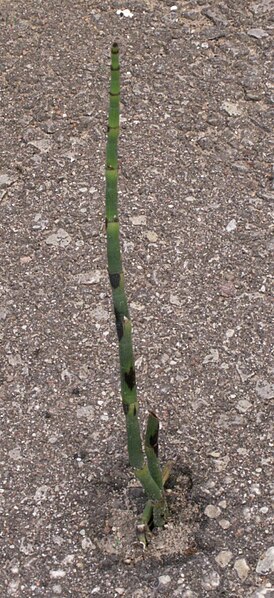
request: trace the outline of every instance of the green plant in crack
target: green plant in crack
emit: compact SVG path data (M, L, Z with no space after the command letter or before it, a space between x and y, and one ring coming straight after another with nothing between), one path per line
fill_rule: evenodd
M108 127L106 157L106 224L108 272L111 286L117 333L119 344L120 371L122 404L126 422L128 452L130 464L136 477L142 485L147 496L147 502L140 523L137 528L140 540L145 546L149 527L163 527L167 517L167 504L164 486L169 476L170 468L169 463L162 471L158 457L158 445L159 423L158 417L153 412L149 412L143 448L138 414L139 410L136 385L134 356L132 341L132 327L125 289L124 275L122 265L119 232L118 201L118 147L120 112L120 69L118 44L114 43L111 50L111 77L109 99Z

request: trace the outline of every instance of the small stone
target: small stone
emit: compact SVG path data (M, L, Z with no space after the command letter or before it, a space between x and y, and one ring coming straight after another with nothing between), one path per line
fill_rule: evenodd
M269 587L262 586L256 590L254 594L252 594L251 598L273 598L274 594L274 588L269 586Z
M237 404L236 407L237 410L241 413L246 413L252 407L252 403L245 399L240 399Z
M230 460L230 458L228 455L224 455L224 456L214 461L214 464L216 471L220 472L226 469L227 466Z
M19 578L17 579L11 580L8 585L8 594L11 595L15 594L18 595L17 592L18 589L20 584L20 580Z
M265 575L269 573L274 571L274 546L271 546L271 547L267 549L263 555L261 556L259 560L256 568L256 572L261 575Z
M54 586L53 584L52 590L54 594L60 595L62 592L62 586L58 584L58 586L56 583Z
M20 355L17 353L13 354L15 355L9 355L8 358L8 362L11 366L15 367L14 366L20 365L22 364L22 360Z
M62 560L62 564L67 565L71 564L73 563L75 559L75 555L73 554L69 554L65 556Z
M202 584L205 590L209 590L208 591L216 589L220 584L220 577L218 573L214 570L212 570L204 575L204 577L202 581Z
M210 353L204 357L203 364L213 363L217 363L219 360L219 353L218 349L216 349L212 348L211 350L210 348Z
M4 173L0 174L0 188L11 186L16 180L16 177L8 174L9 173Z
M259 496L261 495L261 491L260 486L259 484L254 483L250 485L250 494L254 496Z
M29 140L29 145L31 145L43 153L45 153L49 151L52 145L52 143L50 139L46 138L44 139L38 139L30 141Z
M204 513L211 519L214 519L219 517L221 513L221 509L217 506L213 505L208 505L205 509Z
M47 245L52 245L58 247L64 248L70 244L72 240L71 236L63 229L59 228L56 233L53 233L46 238L45 241Z
M268 35L268 34L264 29L260 28L255 28L253 29L249 29L247 32L248 35L257 39L261 39L269 36Z
M158 579L160 585L168 585L171 581L171 577L168 575L161 575L163 576L159 576Z
M215 560L217 563L221 568L225 568L229 563L231 560L233 556L232 552L228 550L222 550L215 558Z
M82 549L85 550L94 550L96 548L95 546L90 539L91 538L84 537L81 542Z
M7 316L8 312L7 309L3 308L5 307L0 307L0 320L5 320Z
M118 16L122 16L127 18L131 18L133 17L133 13L128 9L123 9L125 10L117 10L116 13Z
M131 221L134 226L139 226L146 225L146 217L145 215L141 215L139 216L135 216L130 218Z
M236 230L237 226L236 220L234 219L233 219L227 224L226 229L227 232L231 232L235 230Z
M34 547L33 544L27 542L26 544L25 542L25 538L22 538L20 542L20 544L19 549L21 553L27 556L31 555L34 551Z
M266 380L258 380L256 386L256 391L260 398L265 399L270 399L274 398L274 384L270 383Z
M221 107L229 116L238 116L242 115L242 108L236 103L229 101L224 101Z
M221 284L219 288L220 290L220 294L225 297L232 297L235 295L236 291L235 286L232 281L228 281L221 283Z
M181 596L181 598L198 598L198 595L191 590L186 590Z
M147 231L145 234L145 235L148 240L148 241L152 242L156 242L158 239L158 234L153 231Z
M56 569L58 570L51 570L50 573L50 577L53 579L61 578L65 577L66 573L65 571L61 569Z
M185 196L187 197L183 198L183 202L184 201L191 203L194 202L198 200L198 199L199 198L192 195L188 195L190 196ZM182 211L183 213L183 210Z
M92 406L88 405L87 406L79 407L76 412L78 418L80 419L87 418L88 421L92 421L94 417L94 410Z
M226 509L227 507L227 502L224 498L224 500L219 501L218 505L223 509Z
M93 271L84 272L80 273L77 277L77 280L79 284L88 285L96 284L97 283L101 280L102 276L102 274L100 270L95 270Z
M121 596L125 593L125 589L121 587L116 587L115 590L116 593Z
M252 2L250 5L250 9L253 13L257 15L267 13L265 12L270 12L273 7L273 0L260 0L256 2Z
M9 453L9 457L15 461L20 460L22 459L21 448L19 447L15 447L15 448L10 450Z
M250 568L247 563L246 559L242 558L236 559L234 567L241 581L245 581L249 573L250 569Z
M47 499L47 494L50 488L46 485L44 484L37 488L37 489L34 496L34 500L39 502Z
M170 298L170 303L173 305L180 306L181 304L179 297L176 295L172 295L171 293Z
M23 264L30 263L28 262L32 261L32 257L30 256L21 256L20 259L20 263Z
M101 306L99 304L91 313L93 319L97 321L107 321L109 317L109 313Z
M220 457L221 455L222 454L218 451L211 451L207 454L213 458L215 458L215 459Z
M226 529L228 529L231 525L230 521L226 519L222 519L218 520L218 522L221 528L225 530Z

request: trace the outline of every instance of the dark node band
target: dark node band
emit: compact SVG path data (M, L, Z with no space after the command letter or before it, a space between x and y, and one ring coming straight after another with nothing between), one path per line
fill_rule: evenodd
M120 273L113 273L115 274L109 273L109 276L111 287L114 289L118 288L120 283Z
M125 372L124 377L126 383L130 390L131 390L134 388L135 384L135 370L132 366L129 371L130 372Z
M123 323L122 319L120 315L116 309L114 309L115 317L116 329L119 342L120 342L123 336L124 332L123 327Z
M125 403L122 403L123 407L123 409L125 416L128 414L129 409L129 405Z
M150 436L149 440L149 444L153 449L156 456L158 456L158 430L154 435Z

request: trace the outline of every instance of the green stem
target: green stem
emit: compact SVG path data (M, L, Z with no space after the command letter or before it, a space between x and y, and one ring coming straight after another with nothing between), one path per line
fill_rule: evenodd
M159 421L156 415L152 412L150 412L148 418L146 433L145 438L145 451L147 459L148 465L149 470L152 477L162 492L163 488L163 484L162 473L159 462L158 455L158 443L159 425Z
M132 342L132 328L125 290L120 245L118 207L118 146L120 102L120 74L118 45L114 43L111 50L111 76L106 159L106 222L108 269L113 301L119 347L121 387L122 402L126 421L128 452L130 464L133 468L135 476L141 483L148 497L151 501L151 507L156 518L155 525L163 525L159 512L164 512L162 507L165 503L161 473L156 452L155 441L156 428L158 437L158 420L154 414L149 415L145 446L147 460L146 464L142 444L138 415L139 406L137 396L134 356Z

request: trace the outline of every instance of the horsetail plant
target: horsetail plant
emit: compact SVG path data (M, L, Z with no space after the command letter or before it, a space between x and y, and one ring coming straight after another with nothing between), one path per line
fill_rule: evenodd
M149 413L143 448L138 415L139 407L136 386L134 356L132 342L132 327L125 290L119 235L118 202L118 146L120 111L120 78L119 49L117 43L114 43L111 50L111 77L109 99L108 128L106 155L106 225L108 270L112 294L119 348L122 405L126 420L127 440L129 461L135 475L142 485L148 499L140 523L137 528L140 541L146 546L149 527L163 527L167 517L167 505L164 486L169 476L170 468L169 463L161 470L158 454L158 444L159 420L153 412Z

